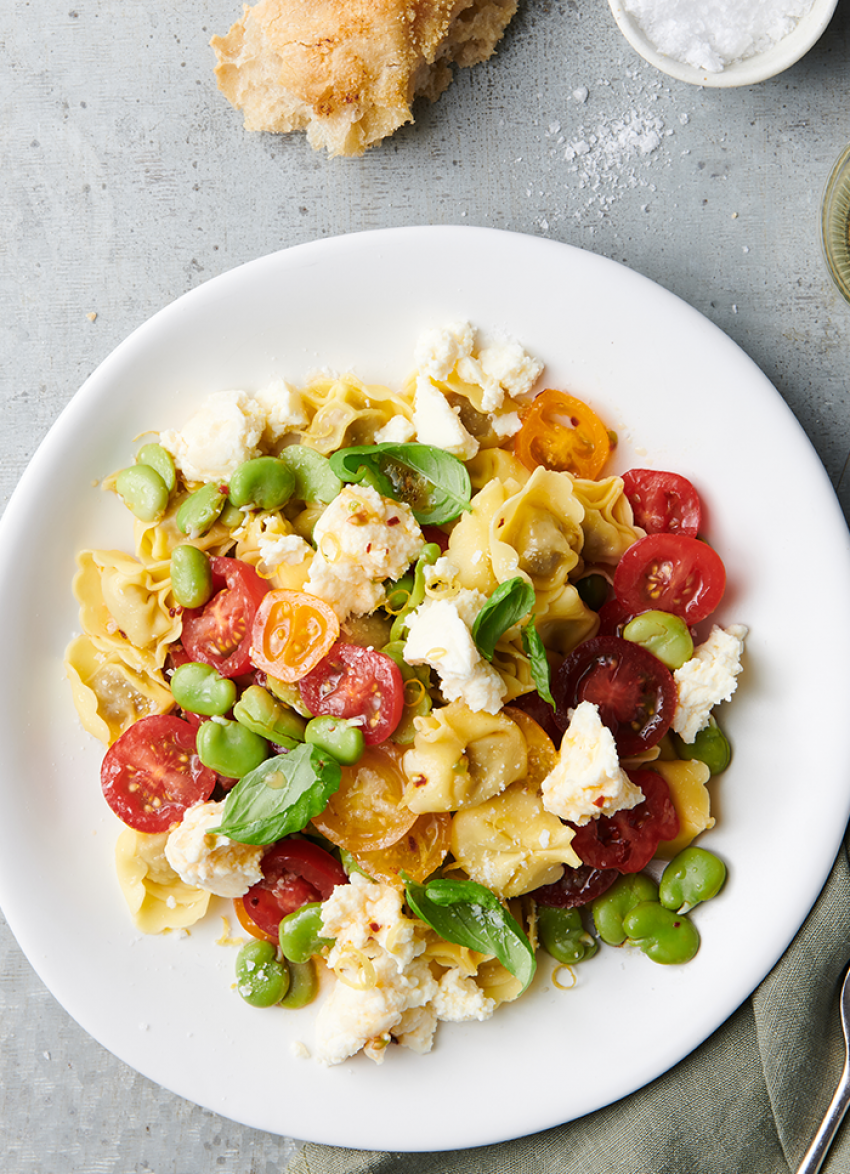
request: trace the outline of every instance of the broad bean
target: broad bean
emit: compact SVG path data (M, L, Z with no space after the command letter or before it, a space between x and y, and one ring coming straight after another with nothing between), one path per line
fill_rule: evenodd
M663 872L659 886L659 901L665 907L681 914L687 913L697 905L716 896L726 880L726 865L717 856L699 847L689 846L668 863Z
M295 476L286 463L274 457L264 456L244 461L234 472L229 483L229 501L238 508L255 507L266 511L277 510L289 500L295 488Z
M644 647L672 671L679 668L692 658L694 649L693 641L688 626L681 617L665 612L656 610L651 610L642 613L632 619L623 629L623 638Z
M157 443L148 443L141 447L136 456L136 464L150 466L159 474L170 493L174 490L177 481L175 464L172 455L161 445Z
M672 733L673 746L680 759L687 760L695 759L704 763L709 769L712 776L721 773L727 768L731 759L731 745L713 717L710 717L708 725L696 735L694 742L686 744L678 734Z
M237 696L237 688L232 680L222 678L212 666L195 662L188 662L177 667L173 672L170 683L172 694L180 709L203 716L220 716L228 712L233 706Z
M191 494L181 503L176 515L176 523L181 532L195 538L205 534L215 523L221 514L227 498L227 486L214 481L203 486Z
M414 584L406 603L396 616L391 630L390 642L403 641L407 627L407 619L414 609L421 604L425 596L425 586L424 571L427 566L432 566L442 554L439 544L429 543L424 546L417 560L414 571Z
M342 483L331 468L329 459L315 450L301 445L290 445L281 450L278 458L287 465L295 477L295 485L293 497L300 501L327 504L336 498L341 491Z
M618 946L623 944L629 935L624 928L624 919L629 911L641 903L657 901L658 887L652 878L642 873L633 873L620 876L612 887L595 899L592 904L592 914L595 926L601 938L606 944Z
M268 1007L279 1003L288 993L290 986L290 975L288 965L277 958L277 953L272 943L258 940L246 944L239 949L236 961L237 990L245 1001L254 1007Z
M627 913L623 920L623 925L629 944L636 945L652 960L661 964L680 964L690 961L698 951L700 943L699 933L687 916L675 912L654 901L646 901L637 905Z
M311 958L303 963L287 963L290 976L290 984L288 992L279 1002L279 1006L289 1009L297 1009L307 1005L314 1000L318 991L318 981L315 964Z
M279 928L279 940L281 953L290 962L303 963L320 952L323 948L334 944L334 939L322 936L322 906L320 902L313 902L302 906L282 919Z
M144 522L153 522L162 517L168 505L169 493L167 486L157 471L149 465L134 465L120 471L115 477L115 490L126 506L135 517Z
M262 764L269 757L269 745L266 739L256 734L236 721L220 718L203 723L197 732L196 747L198 756L204 765L228 778L241 778Z
M312 719L307 723L304 736L307 743L314 745L330 754L342 765L354 765L362 756L365 749L365 741L362 729L343 718L328 716L319 716Z
M579 910L540 905L537 909L537 928L541 943L546 951L562 965L571 965L588 959L597 953L599 946L595 938L585 929Z
M598 573L592 573L577 580L575 586L581 600L594 611L598 611L607 600L611 592L611 586L608 580L602 575Z
M291 749L304 739L304 733L307 723L303 717L286 707L272 695L268 689L258 685L252 685L244 690L234 709L234 718L243 725L255 733L284 748Z
M189 544L180 544L173 549L170 562L170 571L172 590L176 601L180 606L192 609L204 606L213 595L213 580L210 560L206 553Z

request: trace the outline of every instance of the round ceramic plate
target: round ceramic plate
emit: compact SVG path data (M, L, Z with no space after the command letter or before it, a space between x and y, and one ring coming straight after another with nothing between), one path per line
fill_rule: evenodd
M57 999L104 1046L152 1080L231 1119L271 1132L339 1145L394 1150L439 1150L495 1142L568 1121L629 1094L686 1056L748 996L785 949L822 888L850 810L850 737L842 669L850 657L850 628L836 624L825 639L805 639L812 560L834 599L850 594L848 534L823 468L787 407L756 367L725 335L677 298L618 264L558 243L474 228L414 228L353 235L300 246L235 269L179 299L130 336L78 391L33 459L3 517L0 605L6 617L0 719L0 903L26 955ZM650 465L678 471L694 481L708 505L707 534L726 562L730 582L718 619L749 625L745 675L721 718L735 748L732 767L710 785L717 826L703 841L727 861L730 878L721 896L695 913L703 947L684 967L658 967L637 951L605 949L580 969L574 990L557 989L545 959L529 994L485 1023L441 1025L433 1052L424 1058L395 1047L379 1067L363 1056L331 1070L292 1054L295 1041L311 1044L315 1011L252 1010L233 991L234 948L221 945L223 901L191 933L145 938L134 929L115 881L112 860L118 825L99 794L100 745L79 726L64 677L62 651L79 626L70 587L76 551L85 547L130 547L131 529L123 507L93 483L129 460L140 432L182 424L210 391L238 387L255 390L276 375L298 383L319 366L354 371L365 380L398 384L409 371L420 330L465 318L486 332L508 332L547 365L542 384L565 388L593 405L620 438L613 469ZM802 826L811 782L817 780L819 818ZM772 898L751 915L766 871L771 872Z

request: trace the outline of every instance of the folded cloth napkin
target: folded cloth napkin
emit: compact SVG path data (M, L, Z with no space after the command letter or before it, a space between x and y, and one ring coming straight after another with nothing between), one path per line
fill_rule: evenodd
M619 1102L563 1126L511 1142L466 1150L416 1154L367 1152L307 1144L290 1163L286 1174L477 1174L488 1169L504 1174L785 1174L796 1169L837 1085L844 1059L836 996L850 952L850 839L848 835L814 909L779 963L738 1011L690 1056L651 1084ZM850 1169L850 1117L822 1166L823 1174L846 1174ZM758 916L758 902L771 899L767 892L753 895L753 916Z

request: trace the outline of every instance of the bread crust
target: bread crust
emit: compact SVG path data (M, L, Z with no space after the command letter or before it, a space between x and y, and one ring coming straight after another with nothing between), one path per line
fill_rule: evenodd
M285 133L305 128L310 145L334 155L359 155L412 119L411 102L421 94L434 101L452 81L451 65L471 66L490 57L517 7L517 0L260 0L254 7L245 6L242 18L224 35L211 39L217 58L216 74L219 87L233 106L242 111L246 130Z

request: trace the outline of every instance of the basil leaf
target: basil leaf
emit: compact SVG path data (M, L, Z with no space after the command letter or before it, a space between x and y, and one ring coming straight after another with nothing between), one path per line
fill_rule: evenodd
M521 634L524 652L528 658L531 673L537 692L543 700L549 703L554 710L557 706L551 693L550 678L550 667L543 642L532 619L522 630Z
M527 937L517 921L490 890L475 882L436 878L423 886L409 881L406 885L406 900L414 914L447 941L462 945L481 953L492 954L523 984L522 992L529 986L536 969L535 953Z
M499 638L531 610L535 602L534 588L522 576L515 576L499 585L478 614L472 626L472 636L479 651L488 661L492 661L496 644Z
M453 520L470 507L472 489L468 471L459 459L433 446L414 443L389 443L340 449L330 457L331 469L342 481L359 483L366 480L385 496L408 503L418 523L436 525Z
M220 825L207 833L225 835L238 842L257 845L270 844L291 833L301 831L313 817L324 809L330 797L339 789L341 778L340 763L311 744L301 744L294 750L268 759L241 779L227 796Z

